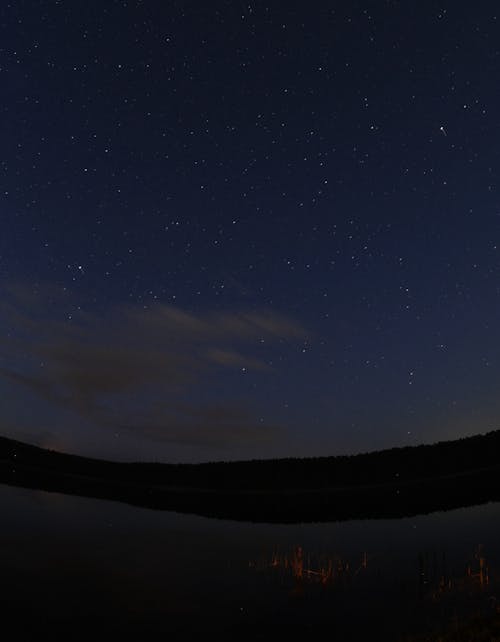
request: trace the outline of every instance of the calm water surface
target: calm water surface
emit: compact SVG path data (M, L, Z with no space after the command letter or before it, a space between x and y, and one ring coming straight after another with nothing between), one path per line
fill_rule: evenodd
M487 616L495 612L500 596L500 504L494 504L407 519L360 521L328 524L272 525L231 522L148 510L110 502L0 486L1 527L0 536L1 606L2 622L15 627L19 639L38 639L48 634L62 635L68 639L97 639L126 633L144 639L168 634L171 640L209 639L263 640L282 635L286 639L302 639L308 635L329 633L343 640L404 640L409 636L454 626L477 613Z

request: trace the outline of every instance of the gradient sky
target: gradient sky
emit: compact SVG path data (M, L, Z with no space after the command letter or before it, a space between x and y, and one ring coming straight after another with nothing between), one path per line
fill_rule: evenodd
M433 2L189 2L85 0L17 0L0 6L0 217L0 427L3 434L53 448L110 458L185 461L346 453L453 438L498 429L500 422L500 196L500 13L497 3Z

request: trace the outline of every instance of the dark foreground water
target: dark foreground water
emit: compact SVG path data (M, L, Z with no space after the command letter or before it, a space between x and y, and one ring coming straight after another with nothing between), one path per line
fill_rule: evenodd
M5 630L13 630L16 639L109 639L110 635L137 639L214 640L305 639L317 635L344 640L406 640L434 632L458 630L471 617L491 618L500 606L500 504L492 504L414 518L280 526L222 521L132 507L122 504L0 486L0 580L1 592L0 613Z

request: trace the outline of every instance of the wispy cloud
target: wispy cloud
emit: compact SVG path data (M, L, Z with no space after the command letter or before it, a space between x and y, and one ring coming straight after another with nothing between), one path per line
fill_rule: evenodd
M110 306L101 314L84 312L76 309L69 315L70 298L54 288L42 288L36 294L29 288L15 286L5 293L0 311L0 324L6 337L0 349L0 376L35 393L54 406L68 409L99 426L134 432L150 439L193 444L229 444L248 440L253 442L271 438L278 426L258 420L256 409L247 401L229 401L206 395L212 382L225 373L246 371L258 373L269 369L263 347L305 337L303 328L293 320L268 311L252 312L213 312L196 314L171 306L159 304L146 308L138 306Z

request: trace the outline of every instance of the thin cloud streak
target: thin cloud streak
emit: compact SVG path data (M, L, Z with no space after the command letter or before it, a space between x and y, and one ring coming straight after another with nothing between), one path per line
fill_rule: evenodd
M246 397L235 399L212 398L211 383L229 372L271 372L263 346L275 347L283 340L298 340L306 336L303 328L291 319L268 312L218 312L196 315L176 307L158 304L146 309L138 306L111 306L102 314L76 312L64 320L61 313L70 300L53 289L41 289L37 296L22 286L11 287L0 310L0 325L7 329L8 340L4 341L0 353L0 376L42 398L54 407L65 408L96 425L113 430L126 431L148 439L175 443L225 445L268 441L280 432L279 426L257 418L257 411Z

